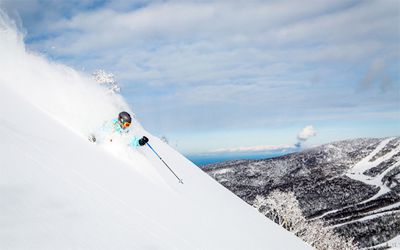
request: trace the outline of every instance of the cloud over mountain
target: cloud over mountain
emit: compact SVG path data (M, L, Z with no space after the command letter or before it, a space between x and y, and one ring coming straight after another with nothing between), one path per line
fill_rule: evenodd
M316 136L317 133L315 129L312 125L307 125L309 126L304 127L301 132L297 135L297 139L301 141L305 141L312 137Z

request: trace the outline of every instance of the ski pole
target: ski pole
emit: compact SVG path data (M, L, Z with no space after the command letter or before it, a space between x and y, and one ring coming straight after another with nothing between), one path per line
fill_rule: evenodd
M158 157L164 164L174 175L174 176L180 181L178 182L183 184L183 180L176 175L175 173L168 165L159 155L152 147L148 142L147 144L149 147Z

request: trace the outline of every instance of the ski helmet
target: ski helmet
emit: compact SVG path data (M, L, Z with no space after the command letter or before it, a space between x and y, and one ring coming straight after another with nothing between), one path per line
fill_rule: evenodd
M124 111L119 113L118 118L119 123L125 127L128 127L130 124L132 119L131 118L130 114L128 112Z

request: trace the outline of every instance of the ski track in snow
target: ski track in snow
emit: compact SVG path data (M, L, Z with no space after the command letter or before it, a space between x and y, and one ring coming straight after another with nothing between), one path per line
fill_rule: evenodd
M368 213L368 212L364 214L360 214L364 217L358 218L360 219L353 220L346 222L329 226L331 228L339 227L343 226L347 224L364 221L376 218L384 215L389 214L396 212L397 211L387 211L394 208L399 208L400 210L400 202L396 202L396 203L381 208ZM346 217L341 218L341 219L345 219L351 217L351 215Z
M370 198L362 202L362 204L375 199L378 197L390 192L391 189L386 186L382 181L383 177L390 171L396 167L400 165L400 162L397 162L388 168L383 172L375 177L369 176L364 174L364 172L379 165L381 163L391 158L396 154L400 152L400 145L399 145L388 153L372 162L369 161L386 146L390 141L395 138L388 138L383 141L366 157L356 164L353 168L349 169L345 176L355 180L360 181L368 185L375 186L380 188L377 194Z

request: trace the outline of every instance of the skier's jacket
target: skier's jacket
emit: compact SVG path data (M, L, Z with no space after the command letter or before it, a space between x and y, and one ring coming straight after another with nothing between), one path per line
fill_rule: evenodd
M128 134L130 130L128 129L130 128L122 129L118 122L118 118L116 118L110 121L106 122L105 122L101 128L102 134L109 135L115 134L122 135ZM136 136L133 136L130 140L129 144L130 146L135 148L140 146L139 143L140 138Z

